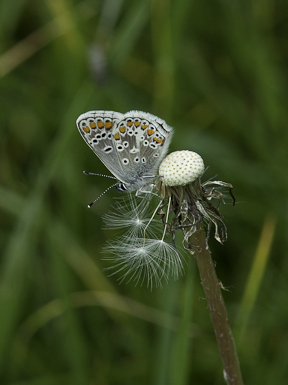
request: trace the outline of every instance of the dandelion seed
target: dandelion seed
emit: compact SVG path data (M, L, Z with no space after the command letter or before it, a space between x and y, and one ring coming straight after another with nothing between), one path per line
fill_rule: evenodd
M103 216L103 220L105 224L105 229L128 229L125 235L132 238L138 237L142 237L144 232L148 235L147 236L155 237L157 233L157 228L160 228L158 221L151 219L150 209L149 207L150 201L145 200L140 198L136 198L131 194L129 194L124 197L117 199L112 211L108 213Z
M108 243L105 250L114 256L106 258L116 263L110 268L116 271L110 275L121 272L122 274L120 282L127 278L128 282L133 281L137 284L147 282L147 286L153 287L153 283L157 286L161 286L161 280L168 281L169 276L173 275L174 279L178 279L183 272L183 265L179 254L174 246L162 240L156 239L133 238L124 236Z

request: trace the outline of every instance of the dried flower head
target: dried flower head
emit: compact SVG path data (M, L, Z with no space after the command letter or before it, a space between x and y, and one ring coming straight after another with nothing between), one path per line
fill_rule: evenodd
M196 179L202 175L205 169L204 162L200 155L194 152L185 150L183 151L177 151L170 154L162 161L159 168L159 172L160 178L164 185L169 186L183 186L194 181Z
M220 190L216 190L215 186L219 186L228 188L234 204L235 200L232 193L233 185L220 181L208 181L202 184L200 179L204 171L204 163L201 157L194 152L188 151L177 151L167 156L161 163L159 168L160 178L156 188L160 191L162 204L160 207L160 215L165 226L169 225L169 230L174 238L176 230L180 229L184 232L183 245L185 248L190 250L193 248L189 240L191 236L196 230L198 224L203 221L207 228L207 242L210 232L212 223L215 228L215 237L218 242L223 243L227 238L227 230L221 214L219 210L220 203L224 196ZM165 220L172 212L175 214L168 224ZM212 204L212 199L217 200L217 207Z

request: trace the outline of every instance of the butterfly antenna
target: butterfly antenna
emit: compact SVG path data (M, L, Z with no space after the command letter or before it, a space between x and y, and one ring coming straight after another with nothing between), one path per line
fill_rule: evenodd
M91 175L105 177L116 180L118 179L115 177L102 174L95 173L84 171L82 172L86 175Z
M91 208L93 204L99 200L105 193L113 187L115 187L117 184L117 183L110 186L99 196L95 199L92 203L88 204L88 208Z

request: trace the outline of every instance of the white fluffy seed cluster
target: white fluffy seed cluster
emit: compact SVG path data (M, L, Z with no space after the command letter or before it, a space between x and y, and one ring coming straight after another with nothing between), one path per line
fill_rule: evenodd
M163 183L168 186L183 186L190 183L194 181L203 174L205 168L203 160L200 155L194 152L186 150L174 152L165 157L160 165L159 170L159 174Z

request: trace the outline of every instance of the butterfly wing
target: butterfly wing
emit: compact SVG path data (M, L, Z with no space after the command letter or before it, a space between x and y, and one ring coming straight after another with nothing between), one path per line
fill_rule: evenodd
M116 151L122 168L121 173L125 178L125 183L130 184L130 189L137 189L148 182L143 177L155 175L161 161L167 153L169 145L172 139L173 129L167 125L165 121L149 113L138 111L131 111L123 115L122 119L116 123L115 128L114 135Z
M76 123L80 133L89 146L114 176L126 185L127 189L131 191L136 190L147 183L147 177L154 175L161 161L166 154L173 134L173 129L167 125L165 121L149 113L138 111L130 111L125 114L109 111L91 111L79 116Z
M121 174L121 166L119 158L116 152L113 131L116 125L122 118L123 114L111 111L100 111L90 111L83 114L78 117L76 124L81 135L85 141L92 150L99 158L107 168L116 178L121 180L119 173Z

